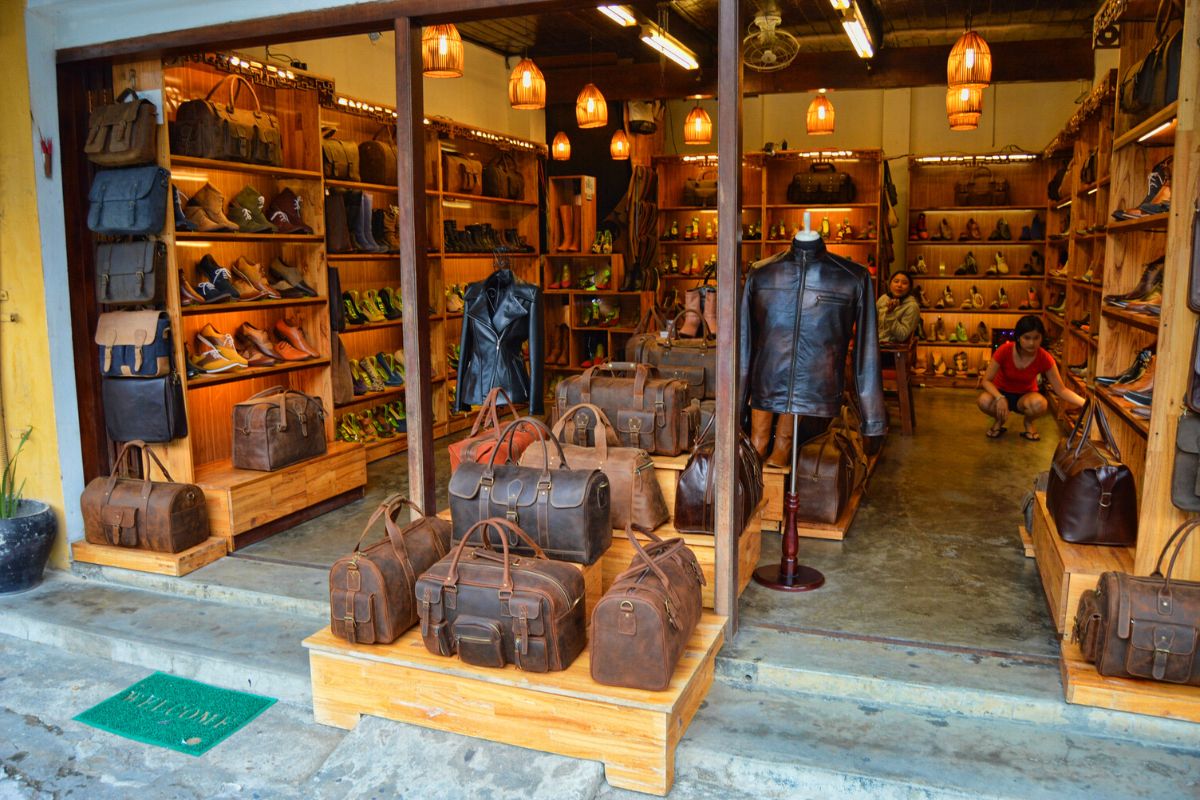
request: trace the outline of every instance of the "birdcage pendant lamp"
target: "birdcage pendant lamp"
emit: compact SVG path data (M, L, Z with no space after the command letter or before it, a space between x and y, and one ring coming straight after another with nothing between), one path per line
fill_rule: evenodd
M508 86L508 94L511 107L517 110L536 110L545 108L546 96L546 82L543 74L533 61L526 57L519 62L510 74Z
M552 156L554 160L565 161L570 159L571 153L571 145L568 137L563 131L559 131L555 136L552 142Z
M456 78L463 76L464 56L464 46L457 28L452 24L426 26L422 31L422 68L424 76L434 78Z
M949 124L952 131L963 131L976 129L982 113L982 89L969 87L951 87L947 89L946 102L946 107Z
M709 145L712 137L712 120L706 111L700 107L699 101L696 105L686 117L684 128L684 142L688 145Z
M989 47L984 39L973 30L967 30L959 39L951 50L947 65L948 86L952 88L967 87L982 90L990 84L992 69L992 58Z
M613 134L610 143L610 154L613 160L628 160L630 152L630 142L628 136L622 128L618 128Z
M809 135L828 135L834 133L835 121L834 107L822 89L813 100L808 108L806 118L806 130Z
M594 84L589 82L582 90L578 96L576 103L576 115L578 126L585 129L590 128L603 127L608 124L607 104L601 92Z

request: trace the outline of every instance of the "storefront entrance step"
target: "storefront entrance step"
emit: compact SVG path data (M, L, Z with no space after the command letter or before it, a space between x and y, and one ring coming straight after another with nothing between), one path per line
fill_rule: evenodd
M259 608L239 607L90 582L56 573L30 592L0 598L0 633L82 654L159 670L228 688L264 694L289 703L311 704L311 692L306 653L299 643L312 630L312 619Z

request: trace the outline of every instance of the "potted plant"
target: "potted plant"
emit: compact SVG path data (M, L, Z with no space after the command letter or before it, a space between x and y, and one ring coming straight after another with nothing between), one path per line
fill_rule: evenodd
M24 480L18 487L16 483L16 462L32 431L32 427L24 432L15 451L0 475L0 594L29 590L40 583L57 530L57 519L53 511L45 502L23 499Z

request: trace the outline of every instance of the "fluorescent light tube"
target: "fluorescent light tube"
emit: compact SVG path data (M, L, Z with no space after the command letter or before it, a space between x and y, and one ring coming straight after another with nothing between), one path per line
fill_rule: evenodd
M642 26L641 40L682 67L689 70L698 69L699 65L694 53L683 44L655 25Z
M851 9L851 0L831 0L831 4L834 9L839 11Z
M1176 119L1172 118L1135 140L1140 143L1151 138L1176 124Z
M618 5L603 5L596 7L600 12L617 24L623 27L630 27L635 26L637 22L628 6Z
M873 58L874 52L872 44L864 26L859 19L844 19L842 23L845 30L852 43L859 58L868 59Z

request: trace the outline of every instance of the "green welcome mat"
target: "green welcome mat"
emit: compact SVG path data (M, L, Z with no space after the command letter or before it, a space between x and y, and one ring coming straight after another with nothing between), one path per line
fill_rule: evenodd
M195 756L200 756L251 721L277 701L273 698L223 689L167 674L157 672L78 715L75 720L110 733Z

